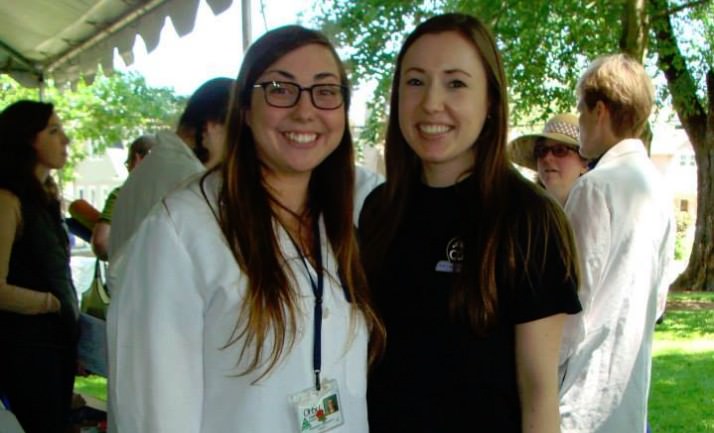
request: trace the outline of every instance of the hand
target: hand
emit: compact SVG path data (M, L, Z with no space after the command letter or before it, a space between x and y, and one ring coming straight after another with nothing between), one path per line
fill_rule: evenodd
M46 302L45 304L47 313L54 313L60 311L61 307L61 304L58 298L51 293L47 292Z

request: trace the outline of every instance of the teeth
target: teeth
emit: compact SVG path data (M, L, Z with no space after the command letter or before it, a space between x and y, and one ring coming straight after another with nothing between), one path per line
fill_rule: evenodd
M419 130L424 133L429 134L438 134L447 132L451 129L448 125L438 124L419 124Z
M317 137L317 133L306 133L286 132L284 135L290 140L299 143L306 143L314 141Z

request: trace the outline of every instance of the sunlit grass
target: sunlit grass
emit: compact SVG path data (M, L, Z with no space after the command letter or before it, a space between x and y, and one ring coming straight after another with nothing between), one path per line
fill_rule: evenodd
M714 432L714 309L670 309L666 314L665 321L656 328L653 352L652 382L649 405L649 419L653 433L701 433ZM675 292L670 295L670 300L687 304L691 303L714 302L714 293L688 292ZM684 305L684 307L695 307L695 305Z

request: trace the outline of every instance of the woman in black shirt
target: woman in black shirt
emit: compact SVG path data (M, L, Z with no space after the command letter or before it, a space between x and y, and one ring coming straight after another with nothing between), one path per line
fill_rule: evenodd
M385 321L388 336L386 353L370 376L368 395L371 432L552 432L559 431L558 396L558 364L561 333L565 317L581 310L576 291L578 279L577 260L571 230L559 206L513 168L506 154L508 103L504 72L493 36L480 21L467 15L450 14L433 17L417 27L407 39L400 52L393 82L386 146L387 182L368 197L360 218L362 255L378 307Z

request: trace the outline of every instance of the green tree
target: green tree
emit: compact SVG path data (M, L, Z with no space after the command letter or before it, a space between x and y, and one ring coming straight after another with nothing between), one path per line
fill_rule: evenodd
M688 267L674 283L674 287L698 290L714 290L714 107L710 104L714 90L712 46L714 39L714 6L710 0L590 0L581 2L568 0L443 0L423 1L389 0L332 0L322 2L315 23L330 34L346 55L355 85L376 81L377 86L368 108L370 113L362 138L372 143L382 142L384 120L387 114L389 88L396 54L407 33L426 17L446 11L458 11L476 15L489 24L496 35L503 57L510 86L512 124L542 121L554 112L574 110L576 82L591 58L602 54L620 51L626 52L643 62L652 75L663 76L666 83L657 87L659 107L672 104L694 148L698 172L698 206L694 245Z
M91 85L81 80L73 87L68 85L57 88L51 80L43 91L43 99L54 104L59 115L71 140L70 160L61 174L63 181L73 178L74 167L89 154L101 154L108 147L120 144L125 146L141 134L165 128L173 128L178 119L185 103L185 98L176 94L172 89L150 87L142 76L136 73L124 73L118 72L106 77L100 71ZM39 89L30 89L23 87L7 76L0 74L0 109L20 99L39 100Z

